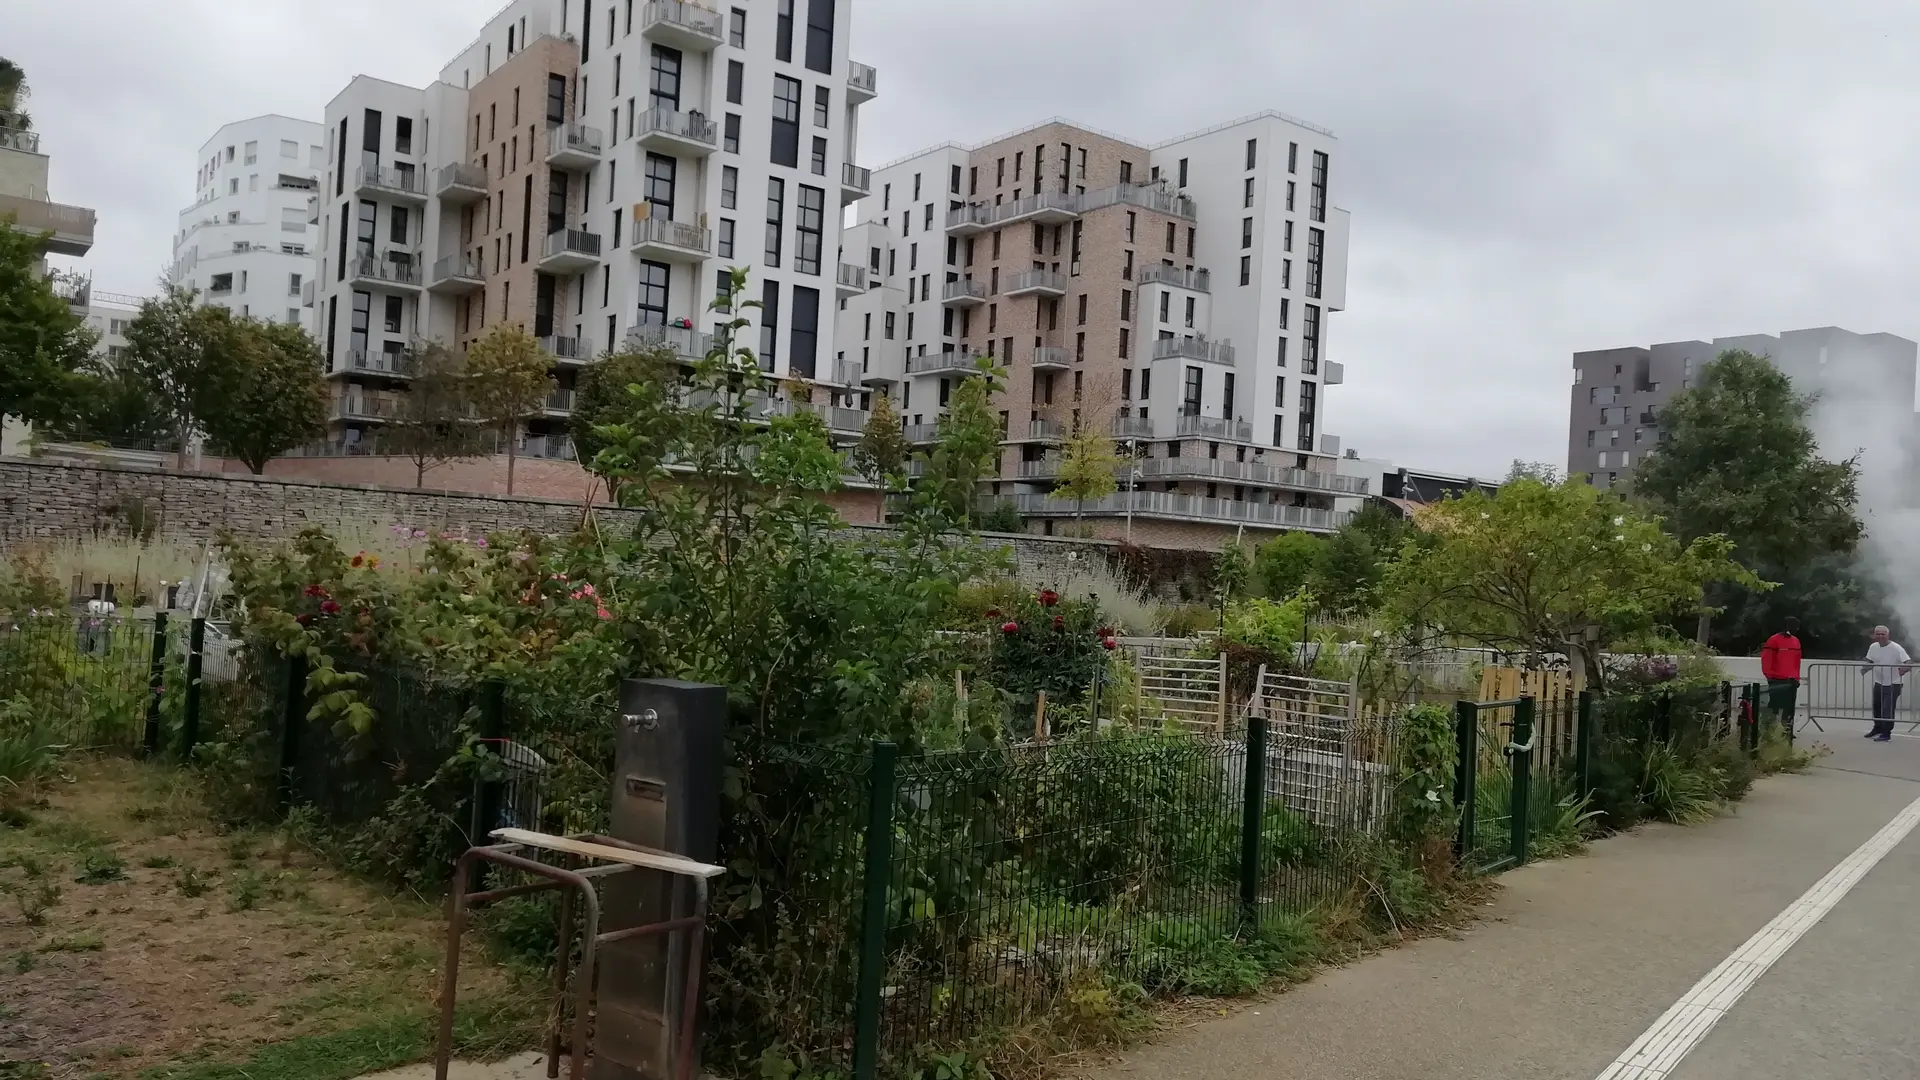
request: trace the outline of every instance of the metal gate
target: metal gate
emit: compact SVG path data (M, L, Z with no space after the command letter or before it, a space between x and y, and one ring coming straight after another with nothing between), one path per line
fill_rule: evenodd
M1871 667L1863 661L1808 661L1803 664L1801 685L1795 689L1768 690L1763 709L1772 716L1790 712L1799 718L1799 726L1812 726L1822 730L1836 721L1845 726L1871 723L1874 718L1874 680ZM1893 703L1891 719L1906 726L1905 733L1911 734L1920 728L1920 687L1915 687L1916 675L1908 672L1896 684L1900 689Z
M1224 652L1214 657L1196 657L1142 650L1135 657L1137 680L1136 710L1139 717L1157 716L1194 730L1222 734L1226 731L1228 717L1227 658Z
M1261 669L1247 713L1267 720L1267 746L1264 789L1267 797L1321 825L1368 829L1380 820L1390 794L1390 750L1385 729L1358 716L1353 684L1279 674Z

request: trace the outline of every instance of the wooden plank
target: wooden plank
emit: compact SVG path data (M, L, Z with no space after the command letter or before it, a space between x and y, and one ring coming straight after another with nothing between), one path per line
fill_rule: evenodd
M725 868L678 857L609 846L515 828L502 828L493 831L490 836L507 842L580 856L601 861L621 863L691 877L714 878L727 873Z

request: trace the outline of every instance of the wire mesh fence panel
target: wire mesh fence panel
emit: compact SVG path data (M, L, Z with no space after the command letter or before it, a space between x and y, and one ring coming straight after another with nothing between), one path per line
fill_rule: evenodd
M420 788L435 778L442 765L458 754L465 741L463 726L477 702L472 688L439 683L418 674L388 669L362 670L362 679L352 688L373 714L362 728L344 716L313 710L309 700L306 715L297 715L291 758L290 792L294 802L314 807L324 818L338 822L361 822L377 816L403 790ZM436 793L449 800L465 796L463 784L435 784Z
M1768 713L1779 711L1784 702L1776 704L1775 697L1792 698L1791 710L1805 719L1801 722L1822 728L1835 724L1870 724L1877 718L1907 725L1908 733L1920 729L1920 692L1915 689L1917 675L1894 666L1878 671L1864 661L1817 661L1803 663L1801 684L1790 695L1781 687L1768 696Z
M1377 816L1386 796L1387 765L1379 758L1388 748L1379 740L1367 736L1385 730L1380 723L1363 723L1356 715L1353 685L1346 683L1262 671L1249 711L1267 720L1268 751L1265 782L1267 798L1319 824L1366 828Z
M1136 656L1137 714L1144 718L1158 718L1201 732L1223 733L1228 715L1226 656L1196 657L1167 653L1145 652Z
M47 725L72 746L131 753L141 748L150 687L154 626L152 619L59 615L37 615L0 625L0 701L22 701L34 722Z
M1484 873L1503 868L1510 863L1512 851L1514 773L1509 753L1518 706L1518 701L1475 703L1471 715L1474 763L1471 818L1466 819L1462 844L1466 865L1475 872Z

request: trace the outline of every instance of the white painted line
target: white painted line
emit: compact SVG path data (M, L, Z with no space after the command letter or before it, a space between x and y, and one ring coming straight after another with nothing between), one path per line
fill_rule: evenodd
M1664 1080L1757 981L1783 955L1824 917L1870 870L1920 824L1920 800L1918 798L1699 981L1604 1071L1596 1080Z

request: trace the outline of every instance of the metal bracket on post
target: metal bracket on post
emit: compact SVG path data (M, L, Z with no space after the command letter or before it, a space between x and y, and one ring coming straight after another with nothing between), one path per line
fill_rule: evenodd
M897 744L878 740L871 747L863 890L861 909L852 1072L855 1080L872 1080L877 1075L881 1001L885 972L886 897L891 874L892 852L892 815L896 792Z
M1246 932L1251 933L1259 928L1259 886L1261 874L1268 725L1266 717L1254 715L1247 720L1246 756L1243 780L1243 815L1240 860L1240 897L1243 925Z
M1529 841L1531 798L1531 772L1534 743L1535 699L1524 695L1514 707L1512 738L1506 749L1510 762L1511 784L1510 831L1510 853L1516 866L1526 863Z

